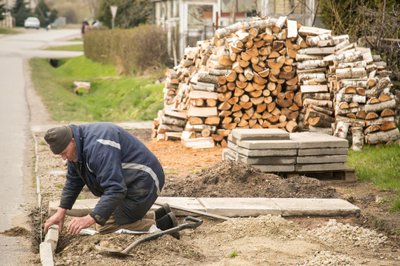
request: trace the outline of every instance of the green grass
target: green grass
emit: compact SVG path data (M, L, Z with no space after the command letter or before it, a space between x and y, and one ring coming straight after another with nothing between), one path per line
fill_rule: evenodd
M400 211L400 145L386 145L384 146L364 146L361 152L350 151L348 158L348 165L355 168L358 180L371 182L379 188L386 189L390 189L398 192L398 195L392 204L392 209L395 211Z
M73 45L56 46L54 46L46 48L46 50L50 50L63 51L83 51L83 44L71 44Z
M17 31L12 29L6 28L0 28L0 34L16 34L19 32Z
M238 256L238 252L235 250L233 250L228 256L228 257L233 258L237 257Z
M156 117L157 111L162 108L162 92L163 84L154 84L154 79L147 77L122 77L117 75L114 67L100 64L91 61L82 56L77 58L62 61L58 68L51 67L45 59L33 59L30 61L34 86L55 121L80 121L84 122L101 121L112 121L116 122L121 121L150 120ZM87 81L91 82L91 90L89 94L84 96L77 96L73 91L73 81Z

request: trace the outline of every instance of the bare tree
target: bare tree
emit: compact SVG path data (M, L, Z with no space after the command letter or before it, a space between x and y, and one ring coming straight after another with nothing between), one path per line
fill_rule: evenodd
M99 8L99 4L100 4L98 0L86 0L87 5L91 16L93 18L95 18L97 14L96 14Z

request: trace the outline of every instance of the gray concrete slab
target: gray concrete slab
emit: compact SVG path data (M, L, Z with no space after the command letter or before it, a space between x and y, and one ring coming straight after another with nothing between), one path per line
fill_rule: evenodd
M297 164L309 164L328 163L342 163L346 162L347 158L347 155L322 155L318 156L298 156L297 159Z
M237 140L289 140L289 134L287 131L280 129L273 129L267 128L257 129L253 129L235 128L237 129L233 129L231 133L233 138Z
M296 162L296 156L276 156L250 157L239 154L237 151L228 148L223 150L223 156L227 157L228 159L236 161L240 161L250 165L257 164L262 165L260 164L271 165L282 165L295 164Z
M295 170L295 166L294 164L292 165L252 165L252 167L254 167L264 172L272 173L287 172L294 172Z
M332 171L345 170L346 168L345 164L343 163L329 163L321 164L323 163L319 164L296 164L296 166L295 170L298 172L315 172Z
M264 172L275 172L273 173L282 172L294 172L295 170L295 163L296 157L292 158L294 160L287 164L251 164L245 160L249 159L251 163L253 158L244 158L242 156L238 156L235 152L228 148L227 148L222 151L222 159L225 160L239 161L244 162L251 165L251 166L260 170ZM263 159L269 159L273 160L274 157L266 157Z
M313 132L300 132L296 133L291 133L290 135L290 139L298 143L298 147L299 149L306 148L348 148L348 141L344 139L325 134L321 134Z
M237 161L237 159L231 151L232 151L232 150L228 148L224 148L222 151L222 160L226 160Z
M296 157L283 157L279 156L271 157L248 157L238 154L238 160L247 164L254 165L269 165L267 166L276 165L292 165L296 163Z
M206 211L215 214L231 217L256 216L270 214L279 215L283 212L274 202L269 199L265 198L197 198L205 207Z
M185 208L190 209L201 211L205 211L205 208L199 202L196 198L184 197L159 197L156 202L158 204L162 204L166 202L172 205L178 205ZM99 199L85 199L81 200L77 200L71 210L67 210L67 215L72 216L79 217L84 216L88 214L93 210L97 203ZM59 205L59 201L51 201L48 208L49 216L56 212ZM160 207L158 205L154 205L151 209L154 210Z
M186 209L190 209L192 210L205 212L206 210L204 206L199 202L197 198L191 197L159 197L156 201L157 204L161 204L166 203L170 204L172 206L178 206ZM187 213L183 211L174 210L174 213L179 216L180 215L187 215ZM155 209L159 207L158 205L152 207L152 209Z
M298 150L298 156L304 156L323 155L347 155L348 153L348 149L347 147L345 148L322 148L324 149L319 148L303 149L305 148L299 149Z
M240 141L238 140L234 143L239 146L250 150L271 149L279 149L277 150L284 149L297 149L299 144L295 141L291 140L250 140Z
M298 199L286 198L272 198L271 201L281 208L282 212L282 216L336 216L355 215L360 213L360 209L356 206L352 204L347 201L340 199L312 199L304 198Z
M167 203L173 206L178 206L183 208L212 213L229 217L248 216L253 216L269 214L279 214L287 216L308 216L312 215L325 216L352 215L360 212L358 207L344 200L338 199L318 199L288 198L281 199L273 198L202 198L180 197L159 197L156 203ZM76 208L80 206L90 207L90 210L84 209L88 212L95 207L95 201L91 200L77 200L70 213L76 213ZM188 215L184 212L174 212L178 215ZM152 209L159 208L156 204ZM51 205L54 206L53 202Z
M252 157L276 156L296 156L297 154L297 148L287 149L249 149L241 147L237 145L230 141L228 141L228 148L230 148L245 156Z

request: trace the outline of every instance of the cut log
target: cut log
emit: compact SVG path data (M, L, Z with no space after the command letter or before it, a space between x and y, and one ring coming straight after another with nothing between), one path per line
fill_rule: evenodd
M188 119L188 123L192 125L196 125L203 124L203 119L199 117L189 117Z
M350 125L351 124L343 121L337 121L336 130L335 128L334 136L345 139L347 138L348 130Z
M305 26L301 26L299 30L298 31L299 34L303 36L313 35L330 34L331 34L331 30L323 29L324 28L313 27Z
M325 107L332 108L333 104L332 105L332 101L322 100L306 99L303 101L303 105L305 106L312 105L323 107Z
M205 124L208 125L218 125L220 121L220 118L217 116L210 116L211 117L207 117L205 120Z
M218 110L225 111L230 110L232 106L232 105L227 102L222 102L220 105L219 103Z
M386 143L390 141L395 141L399 139L400 138L400 134L398 128L393 129L388 131L381 131L374 133L369 134L365 136L365 142L368 144L373 144Z
M291 133L296 131L298 127L297 123L293 120L289 121L288 121L285 127L287 131Z
M218 84L218 76L212 75L207 72L198 72L197 75L197 80L200 82L209 83Z
M393 121L385 121L385 123L384 121L380 127L380 130L383 131L387 131L397 128L397 126L395 122Z
M205 117L213 116L217 116L218 115L217 108L215 107L190 107L188 111L188 116Z
M203 91L214 92L215 90L215 85L212 83L208 83L198 82L195 84L191 84L191 86L194 90Z
M380 115L382 117L386 117L395 116L395 112L391 109L385 108L387 109L383 109Z
M183 128L178 126L172 125L161 124L157 129L157 133L175 132L182 132L183 130Z
M396 103L395 99L392 99L392 100L380 103L372 104L366 104L364 108L366 112L373 112L380 111L386 109L393 109L396 107Z
M351 132L352 130L352 149L355 151L359 151L362 149L363 145L364 136L363 132L362 127L352 127Z
M382 122L389 121L394 121L394 117L386 117L382 118L383 117L372 120L369 120L365 121L365 125L368 126L375 125L379 125L379 126L384 123Z
M308 61L303 61L298 63L297 65L298 69L313 69L318 68L325 67L329 64L328 63L327 61L319 60L306 60Z
M375 132L380 131L380 125L370 125L372 126L368 126L364 131L364 134L369 134Z
M346 68L342 69L336 69L336 76L338 79L359 78L367 77L367 74L365 68Z
M165 116L161 116L160 119L160 123L164 124L173 125L177 126L184 127L186 123L186 120L183 120L171 117Z
M378 118L379 117L377 113L375 112L368 112L365 118L365 120L373 120Z
M191 90L189 94L189 99L216 99L218 98L218 94L215 92L199 91Z
M321 127L326 128L331 127L331 123L327 121L326 121L320 117L309 117L307 120L308 124L315 127Z

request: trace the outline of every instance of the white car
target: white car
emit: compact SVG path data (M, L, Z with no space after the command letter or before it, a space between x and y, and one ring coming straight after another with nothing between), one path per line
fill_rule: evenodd
M27 28L34 28L39 29L40 27L40 20L36 17L29 17L25 20L24 25L24 27Z

